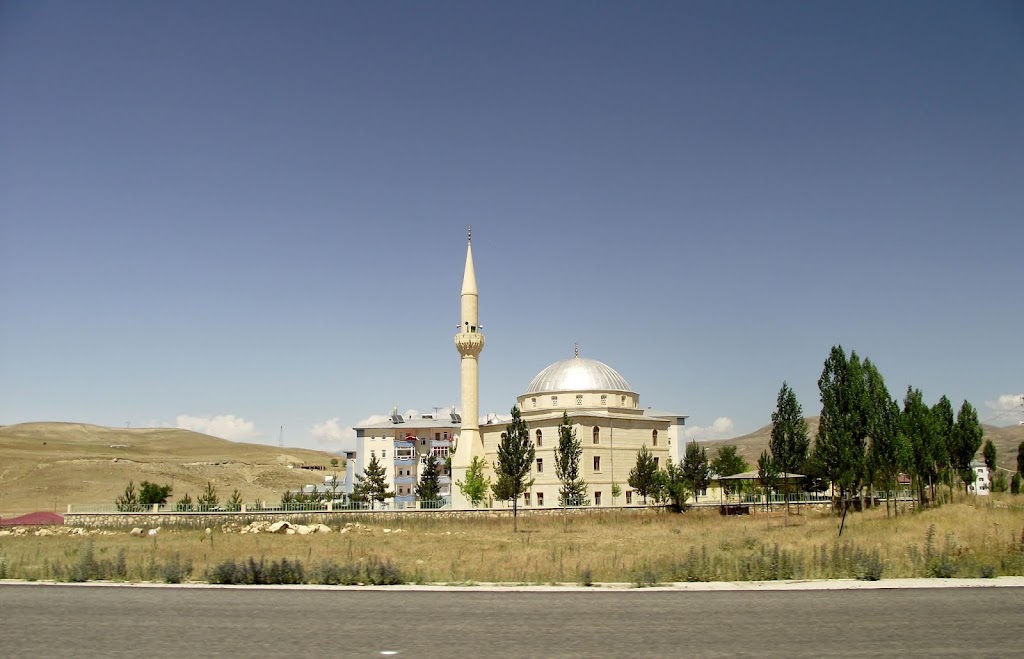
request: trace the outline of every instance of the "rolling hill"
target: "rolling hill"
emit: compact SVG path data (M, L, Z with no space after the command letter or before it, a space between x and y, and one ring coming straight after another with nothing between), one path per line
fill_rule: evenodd
M1012 471L1016 469L1016 457L1019 445L1024 439L1024 425L996 427L998 426L983 425L984 433L983 439L991 439L997 448L997 465ZM736 444L738 453L754 468L762 451L768 449L771 435L771 425L769 424L749 434L730 439L701 442L708 450L709 457L713 458L719 446ZM813 442L818 429L819 417L807 417L808 429ZM982 459L979 450L978 459Z
M277 501L284 490L322 481L325 472L291 468L298 465L321 465L334 473L330 466L331 454L313 450L234 442L186 430L170 428L124 429L73 423L26 423L0 427L0 512L4 515L33 511L65 511L67 503L112 503L131 479L138 485L141 480L173 485L172 502L188 492L195 499L208 481L213 483L224 501L236 487L246 501L260 500ZM344 460L338 472L342 477Z

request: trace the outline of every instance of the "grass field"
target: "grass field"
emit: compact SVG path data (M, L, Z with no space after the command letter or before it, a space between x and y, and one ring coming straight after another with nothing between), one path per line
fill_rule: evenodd
M660 512L570 516L566 528L561 517L535 516L520 519L520 533L512 533L510 518L450 519L419 517L387 524L351 524L346 532L307 535L241 534L237 532L161 529L155 537L135 538L120 530L114 535L0 536L2 571L7 578L67 579L82 560L121 564L116 577L132 581L162 580L166 564L191 564L190 579L203 581L219 563L251 557L302 563L306 581L316 581L317 568L326 561L349 566L379 561L391 562L405 582L464 584L490 582L519 584L629 582L639 585L678 581L947 576L970 577L1024 574L1024 498L1004 495L957 503L887 519L884 509L849 515L842 538L837 539L837 518L823 513L784 516L777 514L726 518L711 512L690 512L682 515Z

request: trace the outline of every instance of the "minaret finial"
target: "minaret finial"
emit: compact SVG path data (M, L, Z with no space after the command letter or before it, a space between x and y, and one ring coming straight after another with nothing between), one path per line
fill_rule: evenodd
M574 353L576 358L580 357L579 356L579 350L578 343L574 343Z
M471 225L467 225L467 242L471 244Z

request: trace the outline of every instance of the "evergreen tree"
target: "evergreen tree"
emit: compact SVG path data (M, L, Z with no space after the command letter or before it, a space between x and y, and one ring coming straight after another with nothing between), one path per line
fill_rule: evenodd
M130 481L124 492L115 499L115 503L118 511L123 512L136 512L140 509L138 493L135 489L134 482Z
M506 427L506 431L499 442L495 467L498 481L495 485L496 498L511 498L513 503L513 532L517 531L517 512L519 496L532 486L533 479L529 477L536 453L535 447L530 438L526 423L522 419L518 405L511 409L512 420Z
M1021 472L1015 472L1011 478L1010 487L1010 493L1016 495L1020 494L1021 486Z
M956 420L953 432L952 450L950 454L952 466L963 483L965 495L967 493L969 485L975 481L975 475L970 465L982 444L983 436L983 429L978 419L977 412L969 402L964 400Z
M693 494L696 502L699 492L705 490L710 482L710 465L705 448L700 446L695 442L689 442L686 447L680 475L684 484ZM668 473L670 479L672 474Z
M226 510L231 511L240 511L243 503L242 496L237 488L233 490L233 491L231 496L226 503Z
M785 380L778 394L776 411L771 414L772 423L770 447L774 464L785 474L786 510L789 511L789 492L791 479L788 474L797 473L806 461L809 445L809 440L806 421L803 417L803 411L793 391Z
M186 493L176 504L176 511L183 512L190 512L194 509L194 504L192 499L189 493Z
M590 504L587 498L587 486L580 469L580 461L582 454L582 443L566 412L563 412L563 417L558 429L558 444L555 449L555 473L561 484L559 491L559 506L582 506Z
M373 454L363 473L356 476L356 481L353 487L353 499L360 501L368 501L372 509L376 502L382 502L395 496L394 492L387 490L386 473L385 467L378 460L377 456Z
M200 511L208 511L217 508L219 504L219 499L217 491L211 481L208 481L206 488L202 494L196 499L196 504Z
M427 456L419 482L416 486L415 493L418 500L422 503L427 503L428 507L436 502L440 497L440 482L439 465L436 457L432 452Z
M485 477L484 472L486 465L485 460L478 456L474 456L466 472L466 482L456 481L456 484L462 493L470 502L473 507L479 507L486 497L491 487L491 482L489 477Z
M658 466L647 446L643 445L638 451L635 466L629 473L628 484L643 497L646 505L649 495L657 491L659 486L658 477Z
M990 473L994 475L997 465L997 451L994 443L990 440L985 440L984 445L982 450L984 461Z

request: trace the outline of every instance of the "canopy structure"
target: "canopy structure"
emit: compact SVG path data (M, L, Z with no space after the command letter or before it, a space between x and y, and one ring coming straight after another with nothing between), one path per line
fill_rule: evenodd
M716 477L715 480L723 481L760 480L759 471L749 471L733 475ZM794 482L807 477L804 475L793 473L781 472L775 476L777 481L786 482Z

